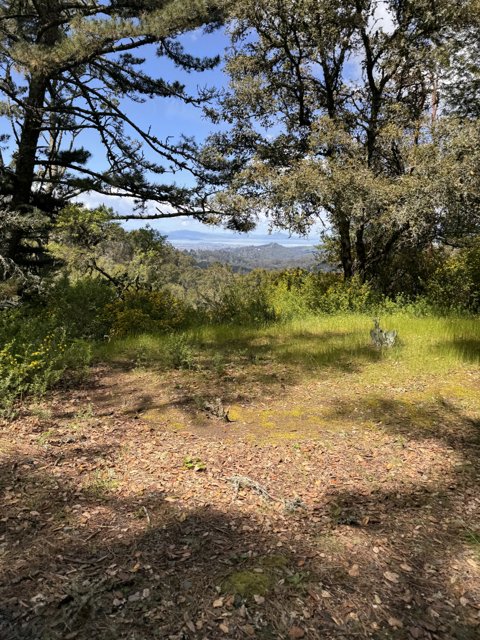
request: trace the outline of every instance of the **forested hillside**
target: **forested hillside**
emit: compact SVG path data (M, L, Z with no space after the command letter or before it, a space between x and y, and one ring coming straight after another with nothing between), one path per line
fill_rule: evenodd
M234 272L247 273L255 269L278 270L298 267L309 270L319 268L328 269L329 265L322 264L318 249L314 247L285 247L275 243L265 245L238 247L228 247L212 249L190 249L188 253L199 267L205 268L217 262L230 265Z

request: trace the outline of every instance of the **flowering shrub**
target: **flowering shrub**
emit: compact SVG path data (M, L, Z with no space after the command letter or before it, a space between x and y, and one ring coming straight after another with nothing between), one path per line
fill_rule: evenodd
M26 396L40 397L62 378L67 370L78 373L83 371L90 361L90 347L83 341L69 339L63 327L52 327L49 323L37 318L26 318L17 313L3 313L0 325L0 335L3 339L0 350L0 413L8 416L13 414L16 402Z

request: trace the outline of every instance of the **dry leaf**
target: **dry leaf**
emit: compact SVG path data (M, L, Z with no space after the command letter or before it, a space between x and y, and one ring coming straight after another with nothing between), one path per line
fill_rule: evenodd
M223 598L218 598L220 599L216 599L213 603L213 606L214 608L218 608L222 607L224 602Z
M289 637L293 640L303 638L305 635L305 631L301 628L297 626L294 626L290 628L289 633Z
M359 571L359 566L356 564L355 564L349 569L348 574L352 577L358 577L360 572Z
M255 635L255 630L253 626L249 624L245 625L240 628L245 632L246 635L250 637L254 637Z
M403 627L403 623L397 618L393 617L390 617L388 620L388 624L392 627L397 628L401 628Z
M399 578L398 574L389 571L385 571L383 575L384 575L385 579L393 583L398 583L399 579Z

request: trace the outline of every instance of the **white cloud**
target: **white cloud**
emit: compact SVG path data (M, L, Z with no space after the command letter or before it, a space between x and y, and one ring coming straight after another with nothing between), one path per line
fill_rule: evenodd
M210 233L214 234L220 231L224 234L232 235L232 239L240 237L237 233L224 230L222 226L207 225L187 216L169 218L153 220L132 220L121 222L126 229L135 229L144 227L148 225L166 235L174 231L180 230L199 231L206 234ZM92 192L82 195L78 200L88 207L93 208L103 205L110 207L117 213L121 215L134 214L134 199L126 196L103 195ZM256 235L266 236L269 232L269 222L265 215L260 214L256 229L248 234L240 234L254 240ZM310 239L317 241L322 227L319 222L311 230ZM147 204L147 210L153 214L157 211L158 205L152 202ZM170 206L170 212L175 210ZM293 238L298 237L294 233ZM283 235L287 233L282 231Z
M379 0L375 8L374 15L369 26L372 31L376 31L381 30L386 33L393 33L395 26L394 16L389 7L389 3L385 0Z

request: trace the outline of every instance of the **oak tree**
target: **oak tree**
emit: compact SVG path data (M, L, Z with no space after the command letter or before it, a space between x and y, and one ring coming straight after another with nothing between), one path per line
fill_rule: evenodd
M233 213L229 226L241 229L251 228L260 212L266 213L275 225L302 233L321 218L333 236L345 278L357 274L362 280L375 278L396 251L427 245L448 232L444 222L450 220L449 206L456 206L460 218L476 198L474 177L478 174L471 151L478 133L459 133L459 121L443 122L438 86L441 69L439 50L448 42L456 5L442 0L356 0L350 3L345 0L243 0L235 5L235 17L231 29L231 49L226 62L231 84L214 118L224 118L231 124L229 131L213 136L203 155L224 188L216 199L219 208ZM455 174L474 173L464 182L460 176L457 191L442 199L453 164Z

